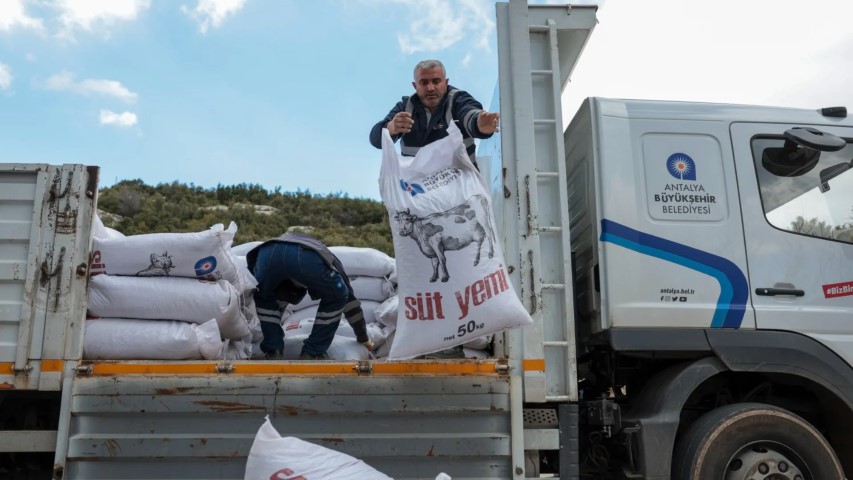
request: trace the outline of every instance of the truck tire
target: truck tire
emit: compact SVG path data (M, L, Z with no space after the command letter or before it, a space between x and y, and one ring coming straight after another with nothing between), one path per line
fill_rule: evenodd
M751 403L739 403L718 408L700 417L684 434L678 442L673 461L672 479L678 480L845 480L843 470L830 444L812 425L800 417L786 410L770 405Z

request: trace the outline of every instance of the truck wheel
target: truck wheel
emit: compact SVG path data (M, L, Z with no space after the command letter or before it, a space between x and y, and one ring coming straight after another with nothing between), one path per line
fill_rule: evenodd
M674 456L672 476L673 480L845 480L843 470L832 448L827 441L811 424L791 412L770 405L750 403L739 403L718 408L700 417L685 433L679 441Z

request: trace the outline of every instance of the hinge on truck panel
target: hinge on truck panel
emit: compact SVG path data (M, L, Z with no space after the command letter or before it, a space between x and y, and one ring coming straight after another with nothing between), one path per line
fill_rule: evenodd
M90 376L93 372L93 366L90 364L82 364L75 367L74 366L74 370L78 376Z
M222 374L229 374L233 372L234 370L234 365L231 363L227 362L223 362L216 365L216 372Z
M359 361L353 368L355 372L361 375L368 375L372 374L372 364L368 361Z
M506 361L507 360L500 360L495 366L495 371L500 375L508 375L510 371L510 367Z
M29 364L27 364L22 367L18 367L14 366L12 367L12 371L16 374L27 374L34 368Z

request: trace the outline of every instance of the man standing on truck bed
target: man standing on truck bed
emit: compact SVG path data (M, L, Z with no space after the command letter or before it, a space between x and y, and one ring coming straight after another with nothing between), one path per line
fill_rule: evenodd
M295 233L288 233L259 245L247 253L248 269L252 271L258 282L254 297L263 335L260 347L267 359L282 359L284 347L284 332L281 321L284 306L289 303L298 303L307 292L313 299L319 298L320 302L311 333L303 344L300 359L328 359L327 350L332 342L343 313L355 332L357 341L372 351L373 347L368 336L363 312L360 301L355 297L350 281L339 259L320 241L307 235Z
M395 105L384 119L374 125L370 133L370 141L373 146L381 149L381 133L383 128L387 128L395 141L401 138L401 153L405 156L414 156L420 148L432 142L447 136L447 128L450 121L455 121L463 135L463 141L471 161L476 167L474 138L486 139L498 130L499 113L491 113L484 110L481 103L476 100L468 93L449 85L444 66L439 60L424 60L415 65L413 86L417 92L413 95L404 97Z

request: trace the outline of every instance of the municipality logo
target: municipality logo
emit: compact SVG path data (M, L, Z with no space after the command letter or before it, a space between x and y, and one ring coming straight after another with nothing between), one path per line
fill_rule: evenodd
M670 174L674 177L681 180L687 180L696 181L696 168L694 160L686 154L682 153L673 153L667 160L667 168Z
M420 184L414 183L409 183L401 179L400 181L400 185L403 190L411 194L412 197L418 194L425 193L424 188Z

